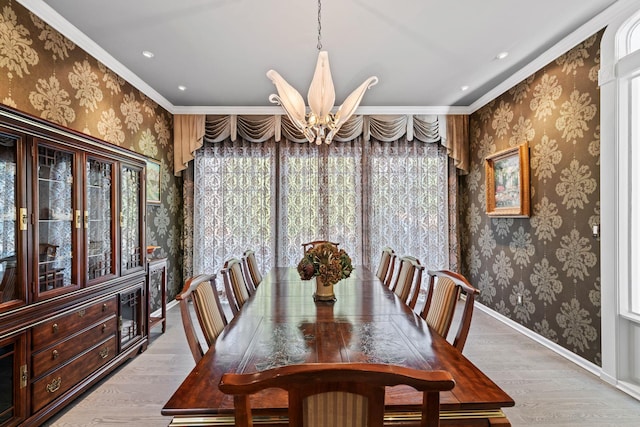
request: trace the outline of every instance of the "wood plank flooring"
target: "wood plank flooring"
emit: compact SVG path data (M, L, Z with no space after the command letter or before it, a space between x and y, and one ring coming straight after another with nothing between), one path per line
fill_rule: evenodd
M534 426L541 427L623 427L640 426L640 402L613 387L586 371L482 312L476 309L464 354L515 399L516 407L504 409L514 427ZM133 359L86 393L45 425L53 427L75 427L117 425L122 426L151 427L167 426L171 419L160 415L160 409L193 367L194 363L185 340L178 306L168 311L168 326L165 334L159 334L160 327L153 330L150 344L146 352Z

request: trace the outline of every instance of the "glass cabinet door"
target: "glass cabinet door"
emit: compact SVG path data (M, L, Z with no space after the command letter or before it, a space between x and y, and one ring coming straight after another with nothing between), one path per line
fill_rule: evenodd
M38 258L37 287L39 294L57 290L63 291L77 286L77 277L74 267L73 257L77 254L77 248L75 242L76 234L74 230L80 226L82 220L80 210L74 206L74 153L64 151L45 145L38 145L37 150L38 208Z
M89 158L86 162L86 193L85 220L87 259L86 269L86 277L89 282L97 281L101 278L114 275L116 266L114 260L114 205L113 201L114 163L99 159Z
M133 344L142 338L143 332L145 328L143 313L143 301L145 301L143 291L143 286L141 285L129 291L125 291L119 295L120 300L119 315L120 343L120 347L121 351Z
M18 235L19 227L18 220L19 214L17 200L17 152L18 138L12 135L0 133L0 267L0 312L12 305L11 302L25 301L25 288L18 279ZM22 209L24 217L24 227L26 230L26 209Z
M25 357L25 332L16 336L4 339L0 339L0 426L15 426L25 419L26 411L27 369Z
M123 165L121 175L121 209L120 213L121 245L121 266L122 274L143 268L144 256L141 225L142 223L142 201L141 196L142 174L142 169Z

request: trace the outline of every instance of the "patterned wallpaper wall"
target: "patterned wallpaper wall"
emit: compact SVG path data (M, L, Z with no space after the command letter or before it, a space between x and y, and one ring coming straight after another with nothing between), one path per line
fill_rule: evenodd
M600 222L599 173L599 91L598 82L600 33L591 37L517 85L473 114L470 119L471 149L472 162L470 174L462 179L462 237L464 273L481 292L479 300L483 304L586 359L599 365L601 361L600 328L600 241L592 236L592 226ZM484 157L488 155L525 142L529 142L531 181L531 218L490 218L486 215ZM518 294L522 295L522 304L518 304Z
M45 23L15 1L0 0L0 103L145 155L161 163L161 205L150 205L147 210L147 244L160 246L155 255L168 257L168 290L170 300L181 289L182 275L181 233L182 227L182 181L173 177L172 115ZM155 300L159 301L159 295L151 293Z

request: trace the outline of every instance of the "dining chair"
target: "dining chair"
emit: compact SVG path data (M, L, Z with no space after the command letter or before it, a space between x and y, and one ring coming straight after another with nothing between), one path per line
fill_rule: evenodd
M266 389L277 388L284 389L288 394L288 410L289 426L302 427L382 427L384 423L386 386L407 385L423 393L420 427L439 427L439 412L440 392L450 390L454 387L455 383L449 372L436 370L420 370L395 365L358 363L312 363L277 367L255 373L242 374L226 373L222 376L219 386L220 391L234 396L235 426L246 427L253 426L250 395Z
M417 300L417 295L420 291L422 276L424 269L417 258L410 256L404 256L400 258L400 262L396 276L391 289L403 302L413 308L414 308Z
M262 280L262 276L258 267L257 261L253 250L248 250L243 253L242 259L242 265L246 280L249 290L250 295L255 291Z
M376 273L376 275L388 288L390 284L393 276L395 264L396 255L393 249L389 247L382 248L381 256Z
M429 277L428 291L426 301L420 315L439 335L447 338L455 313L457 302L463 293L465 297L465 302L459 322L459 326L452 345L462 352L467 339L472 317L475 297L480 291L473 287L463 275L447 270L439 270L433 271L429 270L427 273Z
M338 243L325 240L318 240L309 242L301 244L303 248L303 252L305 255L307 251L313 248L318 245L325 243L328 243L333 245L337 247L340 244Z
M200 339L192 320L191 310L188 303L192 302L194 311L200 327L200 331L204 338L209 348L213 347L218 336L227 324L227 320L216 291L215 280L215 275L202 274L189 278L186 282L181 292L176 296L176 300L179 302L182 320L188 344L196 364L201 359L206 351L202 346Z
M231 258L225 262L221 273L230 307L234 316L235 316L251 295L245 277L242 272L241 261L236 258Z

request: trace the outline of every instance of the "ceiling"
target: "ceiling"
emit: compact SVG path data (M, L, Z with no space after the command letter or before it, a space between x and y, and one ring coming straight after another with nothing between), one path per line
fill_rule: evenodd
M322 0L322 48L328 50L338 106L345 97L369 76L376 75L380 81L365 94L361 106L392 110L398 107L407 107L416 111L454 110L449 106L470 108L492 92L500 91L503 84L538 58L547 63L604 26L603 20L627 0L483 0ZM17 0L172 113L259 109L271 106L267 97L276 90L264 73L274 68L305 97L315 68L318 30L317 1L311 0ZM510 53L500 61L495 56L503 50ZM154 52L150 60L141 55L144 50ZM557 52L547 58L554 45Z

